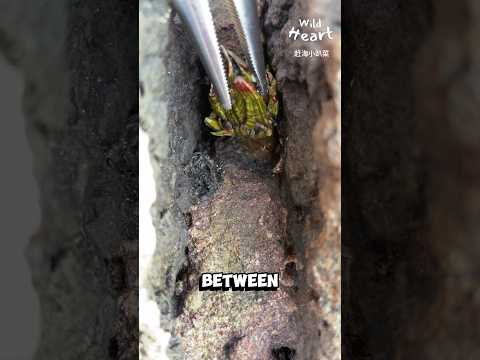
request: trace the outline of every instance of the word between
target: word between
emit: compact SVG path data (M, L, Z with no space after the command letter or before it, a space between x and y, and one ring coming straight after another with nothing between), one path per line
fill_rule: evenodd
M199 280L199 290L204 291L209 290L214 291L219 290L226 291L230 290L237 291L261 291L277 290L279 286L279 273L202 273Z

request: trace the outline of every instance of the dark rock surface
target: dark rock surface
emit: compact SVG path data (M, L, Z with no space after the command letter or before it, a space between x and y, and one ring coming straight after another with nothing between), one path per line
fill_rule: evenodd
M288 246L296 255L296 266L298 273L296 300L302 310L298 312L302 325L301 336L296 348L298 359L340 359L340 276L340 134L340 80L339 76L340 60L340 14L336 1L271 1L265 13L265 29L269 57L275 71L283 102L283 122L278 130L285 138L285 169L281 190L288 209ZM298 19L313 19L321 19L324 23L323 31L328 24L335 31L333 40L318 42L295 41L288 38L288 32L293 26L298 28ZM330 56L326 58L294 57L295 51L304 49L309 50L328 49ZM302 28L303 33L318 29Z
M332 54L332 67L325 67L320 61L300 62L292 56L296 45L286 39L286 20L297 23L299 17L306 18L325 13L335 28L339 28L339 14L333 11L336 17L330 19L332 2L322 2L314 6L308 1L302 1L294 6L292 1L258 2L265 21L265 40L272 66L278 77L285 107L280 120L280 154L284 143L286 148L286 175L274 176L271 172L275 164L236 146L234 142L223 139L216 141L206 133L201 121L208 112L208 82L177 17L173 17L167 31L164 14L155 4L145 0L141 20L145 25L141 32L145 46L141 51L141 79L144 90L141 101L141 122L150 134L152 162L156 176L157 200L153 207L154 220L157 232L157 250L151 261L149 275L151 297L159 304L163 327L172 333L171 358L181 358L183 352L191 359L204 357L224 359L263 358L337 359L340 355L340 328L339 169L340 153L338 104L339 98L339 43L328 44ZM195 289L198 274L205 271L255 271L256 267L272 269L283 272L287 291L282 290L275 294L259 294L259 304L252 294L202 294ZM239 45L232 40L232 26L223 19L219 24L220 40L234 49ZM258 259L267 243L271 243L272 255ZM161 46L154 45L154 34L161 38ZM274 305L268 305L273 296L279 297ZM317 181L320 173L325 175L322 181ZM220 226L229 223L223 231ZM323 196L332 192L331 198Z
M126 95L137 93L137 53L124 46L125 41L136 47L136 15L137 5L110 1L99 2L55 1L50 2L20 1L2 7L1 36L2 51L21 71L25 79L24 110L27 123L27 133L32 149L35 175L39 187L42 221L39 229L32 238L27 254L42 310L41 339L34 359L131 359L138 356L137 308L138 260L137 252L138 166L137 140L138 128L138 103L135 95L125 102Z

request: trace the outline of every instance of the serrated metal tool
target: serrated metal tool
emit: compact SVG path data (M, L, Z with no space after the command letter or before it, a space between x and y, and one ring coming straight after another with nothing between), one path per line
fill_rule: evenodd
M172 6L179 14L196 47L203 65L214 87L221 102L226 109L232 109L232 100L230 96L229 89L221 53L209 0L171 0ZM221 5L228 9L233 21L240 43L248 56L248 60L258 80L259 90L263 95L267 95L267 89L265 63L260 35L260 26L256 0L215 0L221 1Z

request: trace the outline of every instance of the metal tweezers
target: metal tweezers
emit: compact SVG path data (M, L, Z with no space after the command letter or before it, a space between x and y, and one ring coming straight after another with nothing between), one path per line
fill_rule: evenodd
M215 28L214 21L209 2L215 0L171 0L172 6L180 16L184 25L189 33L197 50L203 65L211 81L222 104L228 110L232 108L232 99L231 99L220 48ZM232 17L239 40L248 57L248 61L255 74L258 81L259 90L262 95L266 95L267 91L265 63L260 36L260 26L256 0L216 0L222 1L222 5L227 7Z

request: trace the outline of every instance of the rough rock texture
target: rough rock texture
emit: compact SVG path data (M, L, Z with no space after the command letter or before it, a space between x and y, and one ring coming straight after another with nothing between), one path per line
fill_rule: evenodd
M287 196L289 216L288 224L289 244L297 255L297 267L299 274L297 300L302 306L303 333L298 346L298 359L340 359L340 289L341 270L340 265L340 170L341 163L340 148L340 37L339 28L340 24L339 3L335 1L271 1L265 15L265 26L268 42L268 52L275 71L283 101L283 124L280 131L285 137L285 172L282 190ZM308 43L288 39L288 32L292 26L298 27L298 19L320 18L335 31L334 40ZM329 49L330 55L327 59L293 57L296 49ZM306 33L316 29L303 28Z
M27 133L32 149L35 175L39 187L42 222L38 231L32 238L27 254L42 310L41 339L34 359L131 359L137 356L137 223L137 171L138 165L137 142L137 99L125 100L127 94L137 92L136 55L123 46L125 41L136 44L136 34L129 29L136 24L136 5L114 2L16 1L1 4L0 49L25 77L24 111L27 123Z
M246 359L338 359L340 355L340 331L339 164L340 160L339 121L339 40L324 45L332 50L329 66L317 59L307 60L293 58L293 50L300 47L287 40L287 19L296 24L299 19L325 14L335 28L339 27L338 8L334 12L336 2L299 1L294 7L292 1L258 2L266 24L264 34L271 62L279 80L285 108L279 122L280 143L279 153L285 153L285 175L274 176L271 171L275 164L247 152L228 139L214 140L202 124L203 117L209 113L207 96L209 84L177 17L173 15L168 31L163 27L166 14L158 3L144 0L141 4L140 22L141 26L141 122L151 136L151 152L157 187L157 200L153 207L154 222L157 230L157 250L151 261L148 284L151 296L159 305L162 316L161 325L172 333L171 358ZM198 274L208 271L255 271L260 269L282 272L282 289L272 293L202 293L197 290ZM223 18L218 27L220 41L233 49L239 44L232 37L232 26Z
M283 273L285 265L284 244L286 233L286 210L283 206L268 167L264 168L257 165L245 155L245 149L241 146L237 152L230 139L220 144L215 156L222 161L223 176L222 183L212 197L191 208L190 240L187 249L188 256L182 276L177 280L177 295L181 301L177 310L178 316L175 334L180 338L186 359L252 359L272 359L272 352L281 348L295 348L298 335L294 313L297 307L283 287L275 292L198 292L198 279L201 273L212 272L238 273L243 272L272 272Z
M169 8L166 1L140 1L139 23L140 101L140 124L149 133L151 158L155 177L157 198L151 210L157 238L156 248L151 258L141 285L147 292L151 300L157 304L161 314L159 326L168 331L172 330L172 322L176 311L175 282L185 260L185 250L188 238L186 218L184 214L192 204L191 198L198 192L203 193L201 180L195 191L193 181L201 178L205 178L205 184L210 184L210 171L208 165L198 151L198 145L202 136L199 116L202 112L202 103L199 96L208 88L201 72L201 68L181 27L177 24L171 24ZM158 348L155 330L141 324L141 338L142 358L150 359L155 357L155 348ZM172 344L172 357L179 353ZM189 171L182 171L190 164Z

